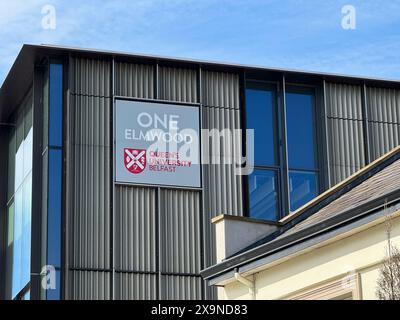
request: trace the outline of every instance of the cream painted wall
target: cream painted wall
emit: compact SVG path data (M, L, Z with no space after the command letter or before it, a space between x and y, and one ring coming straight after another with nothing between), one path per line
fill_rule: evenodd
M323 244L306 253L294 257L280 264L268 268L254 274L256 283L256 299L283 299L319 286L345 277L350 273L356 273L360 274L361 299L376 299L375 292L379 266L385 255L387 243L385 222L381 221L378 225L372 226L329 244ZM219 299L251 299L247 288L239 282L235 281L225 285L224 290L220 290ZM400 218L398 217L392 220L392 241L400 247Z

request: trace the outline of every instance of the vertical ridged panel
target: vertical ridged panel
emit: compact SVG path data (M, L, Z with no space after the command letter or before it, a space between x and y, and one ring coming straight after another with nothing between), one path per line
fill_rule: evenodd
M197 74L196 70L188 69L165 67L159 67L159 99L166 100L184 102L194 103L198 102L197 91Z
M400 141L400 90L381 88L367 88L369 131L370 132L371 154L373 160L381 156L389 151L393 148L399 145Z
M400 124L400 90L380 88L367 88L368 107L369 121L378 122L395 123Z
M330 160L331 182L333 186L360 169L365 165L363 127L363 122L355 120L332 119L328 119L328 140L330 152Z
M400 144L400 124L396 124L377 122L369 122L369 130L371 137L371 144L372 158L376 159L388 152Z
M155 189L135 187L118 186L116 190L116 224L115 228L116 232L115 236L116 246L116 259L115 263L118 270L140 271L156 271L156 196Z
M162 247L162 271L167 272L199 274L201 267L201 243L202 239L201 232L200 194L196 191L174 190L163 190L161 194L161 209L160 216L161 222L160 226L162 231L161 239Z
M71 58L69 72L70 90L72 94L86 95L102 97L110 97L111 93L110 87L111 79L111 62L106 60L100 60L80 58Z
M365 165L365 151L364 140L363 113L362 90L360 86L332 83L326 83L326 91L327 129L331 186L338 183L360 169Z
M204 183L203 202L203 210L205 246L206 267L214 264L216 260L214 227L211 223L211 219L220 214L243 216L243 189L242 176L236 174L233 161L232 164L224 164L224 155L235 155L235 159L239 159L241 152L241 140L237 133L231 130L240 128L240 114L239 110L203 107L203 128L220 132L225 129L232 129L227 131L232 133L232 139L225 140L202 138L202 147L203 163L208 163L203 166L203 179ZM220 164L214 164L212 155L213 155Z
M157 289L158 275L150 274L119 273L117 273L116 278L115 299L120 300L153 300L157 299Z
M70 158L73 163L71 167L72 172L71 191L72 212L70 212L70 246L71 254L69 263L71 267L82 268L110 268L110 197L111 193L110 180L111 163L110 154L110 99L84 96L70 96L73 119L73 147L70 149L71 153Z
M79 271L70 271L70 275L69 282L70 280L71 293L69 299L74 300L110 300L110 272Z
M119 62L115 64L115 85L116 95L130 97L153 99L154 97L154 66L150 65L142 65L136 64Z
M221 133L223 129L231 137L227 139L207 139L203 136L202 144L203 163L207 163L204 169L205 192L207 197L208 213L212 217L222 213L232 215L243 215L242 177L236 174L234 160L240 159L241 151L241 141L240 137L235 129L240 129L240 112L237 110L233 110L218 108L213 108L203 107L203 128Z
M202 73L203 85L203 90L202 95L203 99L202 103L207 106L219 107L235 109L239 109L240 105L240 96L239 75L235 74L209 71L205 71Z
M198 300L202 298L202 288L203 282L201 277L177 276L162 276L162 300Z
M362 103L362 94L361 87L352 85L331 83L326 83L327 109L327 116L335 118L348 119L363 120Z
M111 265L110 257L111 247L110 239L111 171L112 165L110 156L111 146L110 140L111 130L110 120L111 108L111 61L71 57L69 61L69 85L67 130L68 138L65 150L68 161L66 168L67 207L69 256L68 263L69 268L86 269L109 269ZM110 299L110 273L100 271L68 270L66 274L68 281L68 296L72 299Z

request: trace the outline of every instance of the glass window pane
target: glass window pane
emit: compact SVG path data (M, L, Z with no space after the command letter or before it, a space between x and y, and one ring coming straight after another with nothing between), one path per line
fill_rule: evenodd
M23 159L24 157L24 163L23 168L24 166L24 178L30 173L32 169L33 153L33 129L31 128L26 137L23 144L24 151Z
M247 129L254 129L254 160L256 165L272 165L277 164L276 153L276 116L275 90L272 88L254 84L250 84L246 91L246 115Z
M17 143L16 144L15 168L15 191L20 187L23 181L24 175L24 143L23 145L24 139L23 141L24 136L23 133L24 129L24 125L23 120L19 120L17 125L16 136Z
M286 95L286 115L287 133L288 155L289 168L316 169L315 152L315 148L314 143L315 139L314 116L314 98L313 94L293 92L288 92Z
M15 195L15 200L14 223L14 242L13 259L12 282L12 296L13 298L22 290L24 286L21 281L22 273L22 261L23 223L23 188L19 188Z
M11 300L12 296L12 283L13 275L12 277L13 271L13 260L14 238L14 203L12 202L9 207L8 210L8 223L7 238L6 269L7 274L6 285L6 298Z
M48 68L47 68L44 76L43 95L43 148L42 150L43 152L48 145L48 124L49 118L48 120L49 114L49 85L49 75Z
M13 130L10 137L9 143L9 147L8 152L9 150L8 163L8 195L7 200L10 200L11 198L14 194L15 189L14 183L15 185L15 163L16 143L16 134L15 130Z
M55 288L52 289L52 288L47 289L47 300L60 300L61 298L61 278L60 271L58 270L56 270L55 280Z
M24 287L30 280L31 241L31 216L32 194L32 173L30 173L24 182L23 187L23 205L22 228L22 232L23 232L21 248L22 255L21 264L21 283Z
M49 145L62 147L62 136L63 130L62 126L63 98L63 68L62 64L50 64L50 92L49 120Z
M317 192L318 188L317 183L317 173L313 172L289 171L289 181L290 203L290 210L293 211L297 209L311 200L317 196Z
M271 170L255 170L249 177L249 193L250 215L251 217L261 219L275 221L278 219L278 198L277 175L275 171Z
M24 123L24 158L24 178L27 176L32 169L32 163L33 141L33 127L32 129L33 119L32 108L30 104L30 99L29 102L29 106L27 111L26 112Z
M49 192L48 199L48 223L47 227L48 247L48 264L57 267L61 267L61 224L62 196L62 151L58 150L50 149L48 155L49 155L48 172L48 188Z

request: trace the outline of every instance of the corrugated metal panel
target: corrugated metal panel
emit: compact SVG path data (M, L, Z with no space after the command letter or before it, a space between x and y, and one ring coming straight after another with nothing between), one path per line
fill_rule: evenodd
M118 300L153 300L157 299L157 289L158 275L150 274L144 274L122 273L117 273L116 275L115 298Z
M235 154L237 160L241 154L241 141L238 135L232 134L232 144L229 140L211 139L202 138L202 147L203 163L209 162L203 166L204 194L203 192L203 219L205 234L205 263L206 267L214 264L216 260L214 227L211 223L211 219L220 214L225 214L243 216L243 189L242 176L236 175L234 168L234 163L230 164L224 164L223 156ZM224 129L240 129L240 111L220 108L215 108L203 107L203 127L210 130L215 129L219 132ZM213 160L212 155L222 164L212 164Z
M111 168L108 148L101 147L81 146L74 146L74 164L75 180L73 186L73 206L70 215L71 220L70 229L70 249L72 253L70 257L70 266L82 268L108 268L110 265L110 211L109 207L110 201L110 180L109 176Z
M189 273L199 273L201 268L201 240L202 242L201 230L200 193L196 191L174 190L162 190L161 195L161 202L160 215L161 223L160 225L162 233L161 237L162 249L162 272Z
M79 271L70 271L70 279L69 277L71 291L70 294L69 299L74 300L110 300L110 272Z
M122 96L142 98L152 99L155 97L154 92L154 66L150 65L143 65L128 63L123 63L119 62L115 64L115 85L116 95Z
M327 116L330 117L345 119L354 119L361 120L363 119L362 106L362 94L361 87L352 85L331 83L326 83L327 111Z
M203 99L202 103L207 106L221 107L226 108L235 109L239 109L240 105L240 96L239 75L235 74L209 71L204 71L202 74L202 79Z
M95 96L106 97L110 97L111 93L110 87L111 79L111 61L80 58L70 58L69 77L70 85L69 85L71 93L75 94Z
M73 146L69 149L71 153L69 158L72 162L68 176L72 178L68 180L71 199L67 199L71 205L69 214L70 222L70 266L80 268L110 268L110 196L111 192L110 181L111 162L110 155L110 99L82 96L70 96L72 139Z
M202 144L203 163L210 163L204 166L205 193L207 205L207 213L212 217L221 213L233 215L243 215L242 177L236 174L234 160L239 159L241 154L241 141L235 129L240 129L240 114L239 110L232 110L217 108L213 108L203 107L203 128L211 130L216 129L217 133L223 130L229 129L226 133L231 135L231 139L207 139L203 135ZM227 162L223 158L229 158ZM234 159L231 158L234 154Z
M156 194L155 189L135 187L118 186L116 189L116 232L115 236L116 246L116 256L115 265L118 270L141 271L156 271L156 259L157 255L156 248Z
M392 149L400 144L400 124L396 124L376 122L369 122L369 130L371 137L371 144L372 158L376 159L388 152Z
M328 121L327 122L327 128L331 185L335 185L365 165L365 151L364 140L363 117L362 90L361 86L332 83L326 83L326 105Z
M328 119L328 140L330 152L329 151L330 159L331 182L333 186L338 183L365 165L363 129L363 125L362 121L337 119Z
M368 105L369 121L385 122L390 123L396 123L400 124L400 90L380 88L367 88Z
M110 119L110 107L111 99L109 98L70 95L71 106L74 110L74 120L73 139L72 143L76 145L101 146L110 147L110 132L111 128Z
M184 102L194 103L198 102L197 85L197 74L196 70L190 69L186 69L166 67L159 67L159 98L165 100Z
M167 300L198 300L202 298L202 289L203 281L201 277L175 276L171 276L162 276L162 299Z

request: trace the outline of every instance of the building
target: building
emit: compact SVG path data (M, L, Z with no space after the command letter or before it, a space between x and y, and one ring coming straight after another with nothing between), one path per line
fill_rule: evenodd
M221 216L213 219L217 227L218 264L201 272L211 284L220 286L220 299L327 299L354 300L377 299L377 291L380 268L384 260L388 258L389 238L391 245L400 246L400 163L400 147L396 147L392 151L373 162L289 215L276 224L269 224L240 217ZM244 237L233 236L246 233Z
M3 173L0 177L0 298L65 299L216 299L216 291L203 280L200 271L216 264L216 255L212 218L221 214L277 222L399 144L400 107L400 82L338 75L209 62L52 46L24 45L1 88L0 97L0 166ZM249 175L240 175L235 164L224 161L227 155L252 157L247 151L252 144L251 136L234 134L228 139L200 139L201 164L169 165L175 155L146 154L147 146L144 137L137 145L137 125L176 127L177 118L192 132L213 130L235 132L254 128L254 171ZM168 165L146 164L146 157L168 161ZM140 111L149 113L139 122Z

